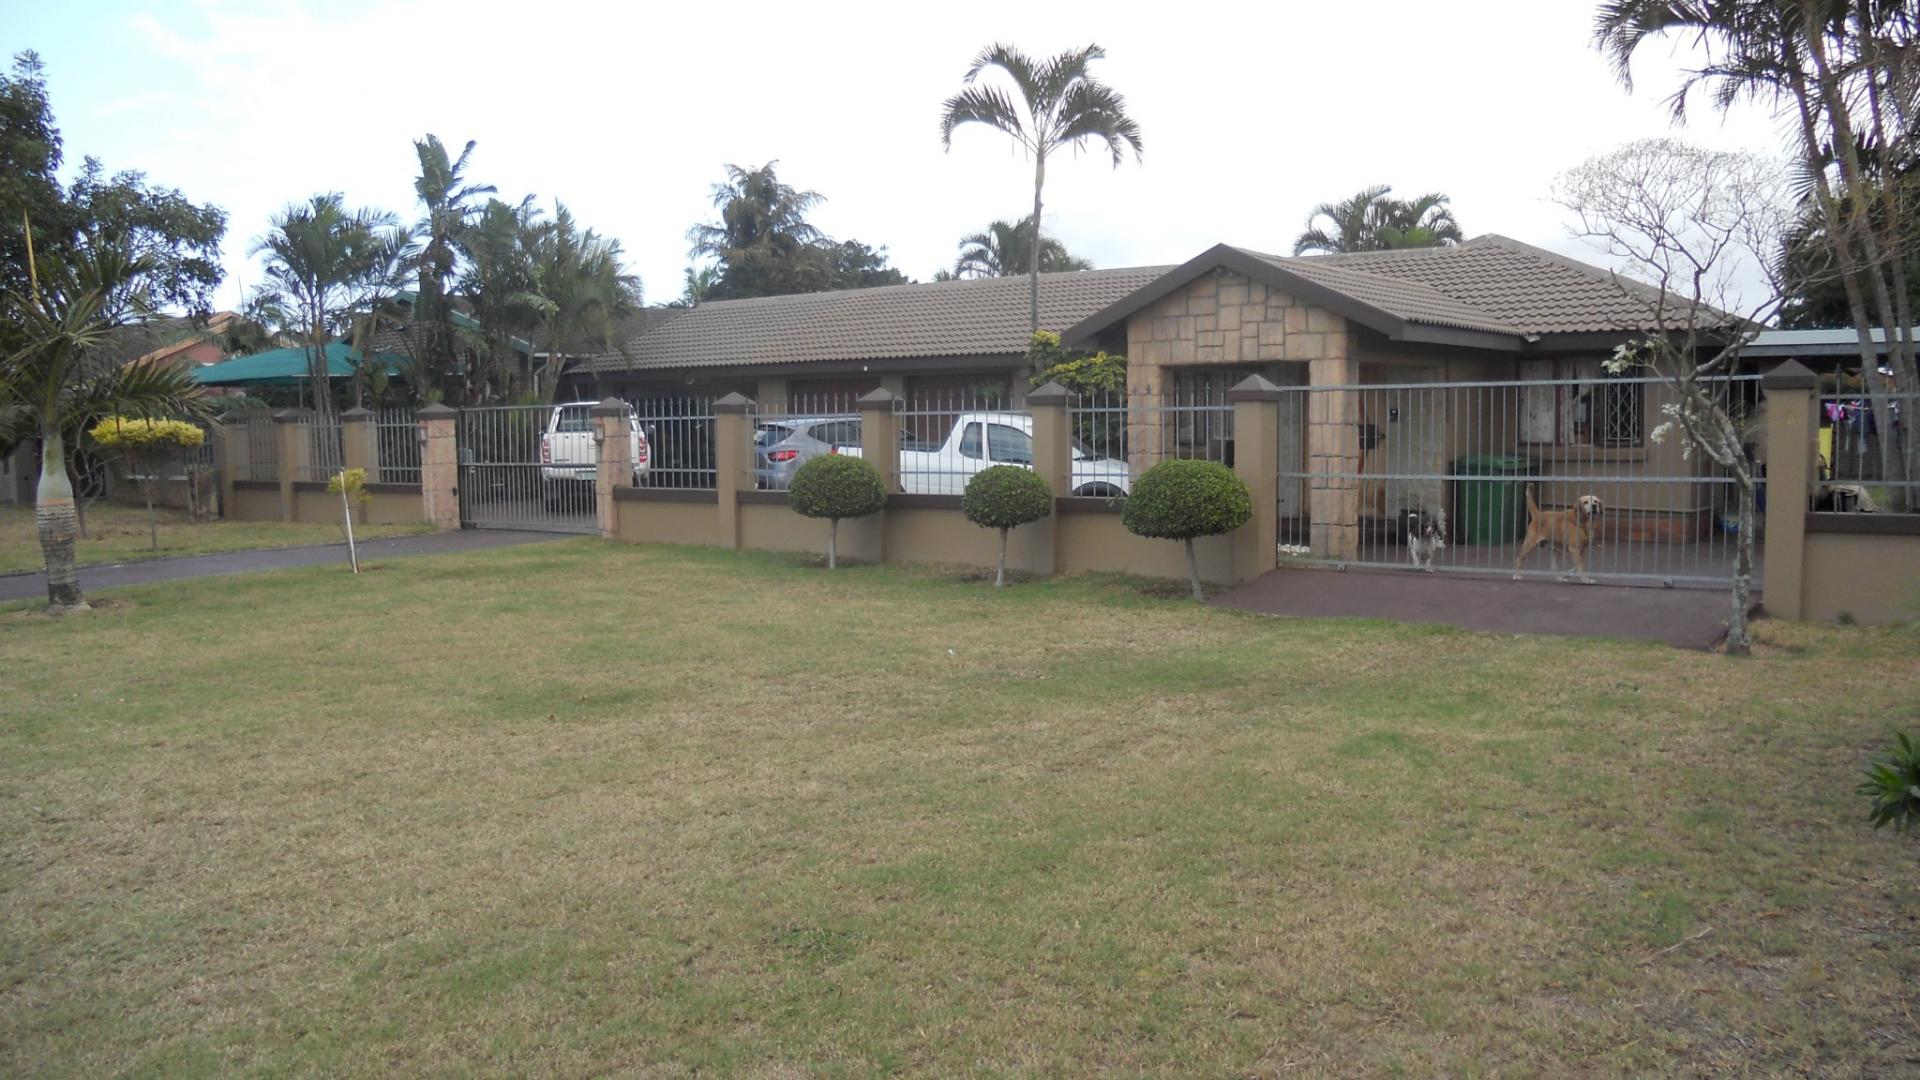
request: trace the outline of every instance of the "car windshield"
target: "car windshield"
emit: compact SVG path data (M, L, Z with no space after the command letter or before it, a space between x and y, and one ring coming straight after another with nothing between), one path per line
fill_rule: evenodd
M576 407L570 406L561 408L555 431L559 433L584 433L592 430L589 406L582 405Z
M1076 460L1090 460L1095 458L1096 456L1090 448L1076 438L1072 440L1072 447L1074 456Z

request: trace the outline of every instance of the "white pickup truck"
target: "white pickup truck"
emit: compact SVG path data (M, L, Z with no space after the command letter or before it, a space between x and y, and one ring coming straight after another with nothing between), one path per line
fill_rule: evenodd
M981 412L958 414L944 443L934 447L903 440L899 463L902 488L906 493L963 494L971 476L993 465L1014 465L1031 468L1033 461L1032 417L1021 413ZM1131 489L1127 463L1097 456L1075 440L1071 465L1071 493L1083 496L1124 496Z
M549 501L553 501L555 486L583 482L591 486L596 480L598 456L591 413L593 402L578 402L559 405L553 409L540 442L540 475L549 488ZM629 406L630 450L635 485L639 483L649 472L651 449L645 435L640 431L637 413Z

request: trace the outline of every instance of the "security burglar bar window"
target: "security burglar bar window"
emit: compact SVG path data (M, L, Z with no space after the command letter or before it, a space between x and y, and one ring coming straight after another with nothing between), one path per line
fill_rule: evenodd
M1645 408L1644 383L1607 375L1599 360L1532 362L1521 366L1521 380L1544 383L1521 390L1520 442L1533 445L1579 447L1637 447L1642 446Z

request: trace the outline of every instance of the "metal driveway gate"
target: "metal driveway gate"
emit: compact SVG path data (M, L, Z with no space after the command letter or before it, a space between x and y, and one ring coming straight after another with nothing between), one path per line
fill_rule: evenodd
M1538 378L1501 382L1421 382L1421 369L1391 368L1391 382L1288 388L1280 404L1278 477L1279 561L1396 568L1511 576L1529 537L1528 491L1544 517L1568 513L1591 495L1600 505L1584 555L1586 579L1617 584L1723 586L1731 579L1737 532L1737 486L1668 422L1673 394L1659 378L1609 377L1594 364L1541 364ZM1714 389L1743 428L1753 422L1759 397L1757 376L1717 379ZM1578 578L1568 551L1543 544L1525 554L1519 573L1526 578ZM1427 558L1420 546L1432 536L1445 542Z
M556 406L479 406L460 410L457 429L459 472L458 489L462 527L591 533L599 531L594 508L593 458L554 465L546 434ZM559 406L561 428L591 447L589 404Z

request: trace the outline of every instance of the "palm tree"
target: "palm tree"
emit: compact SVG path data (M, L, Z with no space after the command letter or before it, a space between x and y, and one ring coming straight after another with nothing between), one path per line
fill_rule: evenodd
M494 186L467 183L466 170L476 143L469 139L457 159L452 159L438 137L430 133L414 143L420 168L414 187L425 212L415 228L419 235L417 299L415 305L416 363L424 365L436 381L443 381L454 367L456 340L446 290L463 255L469 224L483 208L473 200L495 192Z
M712 203L720 213L720 224L697 224L688 231L691 258L715 258L720 266L714 291L721 299L811 291L829 286L826 261L809 256L828 241L824 233L807 222L805 215L825 199L818 192L798 190L778 180L775 161L770 161L756 170L733 164L726 165L727 180L712 188Z
M1376 185L1365 188L1343 201L1318 204L1309 215L1306 229L1294 241L1293 254L1342 253L1426 247L1450 246L1463 240L1463 233L1447 205L1448 196L1433 192L1412 200L1393 199L1390 185Z
M621 245L613 238L599 236L593 229L578 230L570 211L556 200L554 217L536 263L535 279L549 359L539 387L551 400L568 356L611 348L617 322L637 311L644 297L639 277L625 270Z
M997 43L979 53L963 78L968 87L944 102L940 124L943 147L950 150L954 130L968 124L983 124L1006 134L1035 159L1034 196L1030 231L1034 238L1027 251L1030 309L1030 332L1039 330L1038 281L1042 243L1038 240L1042 214L1046 162L1051 153L1067 147L1082 147L1091 141L1106 145L1116 170L1129 147L1140 161L1143 147L1139 126L1127 113L1123 96L1090 75L1090 63L1106 55L1097 44L1038 61L1010 46ZM1024 118L1003 88L974 84L988 68L999 69L1009 77L1025 103Z
M67 469L66 441L96 416L111 413L130 416L202 418L210 414L202 389L181 363L123 363L107 349L112 331L149 315L149 281L156 268L151 258L132 256L105 243L89 246L67 263L34 259L30 223L25 236L28 289L0 293L0 427L7 435L35 431L41 440L41 471L36 491L36 520L45 565L50 610L61 614L88 608L77 578L75 551L79 515Z
M1031 260L1028 245L1034 233L1025 219L1014 224L1000 219L992 222L984 232L963 237L959 243L961 250L952 277L1002 277L1024 272ZM1039 272L1061 272L1093 269L1093 262L1070 255L1061 242L1054 238L1042 236L1039 257Z
M313 196L307 203L290 206L272 220L272 230L252 245L251 253L267 255L265 272L269 287L279 295L278 305L296 317L309 351L308 374L314 407L323 414L331 414L334 404L325 352L336 327L359 306L363 289L381 266L383 235L397 226L393 215L368 209L346 210L338 192Z
M538 263L551 228L530 194L516 205L490 199L467 235L468 258L460 286L474 307L472 313L480 328L473 334L490 376L498 376L502 390L513 385L513 374L506 371L513 354L513 338L529 336L542 322L547 303L538 290Z
M716 267L711 264L697 268L690 266L686 267L684 273L683 292L681 298L676 302L677 306L691 308L708 299L713 295L718 283L718 272Z
M387 395L389 380L386 363L377 358L374 343L381 329L405 327L412 317L412 310L398 300L412 282L419 248L411 231L402 225L379 231L369 252L367 266L356 300L348 315L350 344L358 359L352 381L355 407L364 406L369 395L377 402Z

